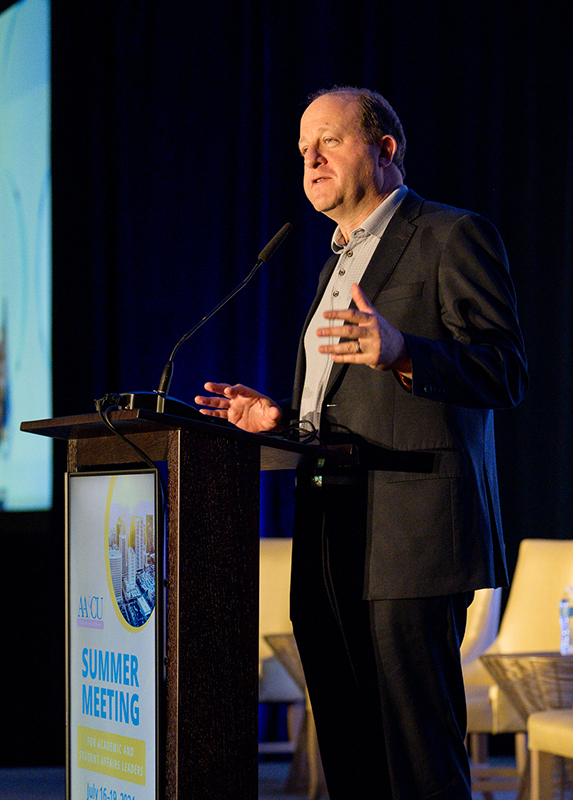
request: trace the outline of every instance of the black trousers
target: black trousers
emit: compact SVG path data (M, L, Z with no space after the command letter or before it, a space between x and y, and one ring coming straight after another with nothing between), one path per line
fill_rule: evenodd
M311 700L323 766L331 800L426 800L471 800L468 758L465 750L466 708L459 650L465 627L468 595L392 600L363 600L365 542L366 482L349 485L335 477L319 489L304 476L298 478L293 555L291 615Z

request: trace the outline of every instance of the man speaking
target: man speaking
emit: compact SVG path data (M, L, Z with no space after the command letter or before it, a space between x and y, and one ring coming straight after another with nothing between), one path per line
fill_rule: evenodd
M322 442L358 441L358 467L316 470L302 466L297 474L291 603L291 615L312 704L330 800L377 798L392 800L471 800L468 759L465 748L466 710L459 650L474 589L501 585L507 582L496 473L493 410L517 405L527 389L526 361L503 243L493 225L475 214L422 199L403 185L405 140L400 121L386 99L368 90L339 87L315 95L301 118L299 149L304 162L304 190L313 207L336 222L330 258L321 272L317 294L301 335L292 400L288 407L242 385L204 384L211 396L195 398L204 413L221 417L249 432L277 431L295 421L318 428Z

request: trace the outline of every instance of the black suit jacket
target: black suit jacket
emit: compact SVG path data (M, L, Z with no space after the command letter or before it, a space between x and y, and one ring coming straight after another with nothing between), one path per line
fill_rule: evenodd
M323 437L335 437L341 430L350 430L361 443L359 450L362 463L369 468L369 511L365 573L365 596L372 599L441 595L503 584L507 581L496 472L493 409L513 406L521 400L527 388L526 361L504 246L496 230L488 221L472 213L423 200L410 190L390 223L360 283L363 291L380 314L404 333L413 367L412 390L405 389L391 371L382 372L360 365L334 365L323 410ZM320 275L318 292L307 318L299 347L292 406L293 417L297 418L305 370L303 336L338 259L332 256Z

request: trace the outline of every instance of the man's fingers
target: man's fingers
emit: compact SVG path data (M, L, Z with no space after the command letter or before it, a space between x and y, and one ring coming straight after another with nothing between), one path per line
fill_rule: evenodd
M369 302L364 294L358 284L353 284L351 289L352 297L357 308L355 309L351 308L341 309L327 310L322 313L325 319L337 319L359 323L367 323L371 317L376 314L374 307Z
M204 388L208 391L214 394L223 394L226 388L230 388L230 384L225 383L208 382L204 384Z
M258 396L258 393L242 384L237 384L233 385L225 383L208 382L204 384L204 388L211 393L229 398L241 395L247 397L254 397Z
M366 297L361 289L358 284L354 283L351 288L351 291L353 299L358 309L363 312L372 313L374 310L372 306L368 301Z
M331 320L338 320L358 326L362 325L366 326L372 323L375 318L375 314L360 310L349 308L351 309L345 309L331 310L323 312L323 318Z
M229 405L229 401L227 399L219 397L215 397L195 396L195 403L203 406L207 406L211 408L222 408L227 409Z
M320 337L347 338L355 338L367 336L367 331L358 325L346 325L344 326L321 328L317 329L316 334Z
M355 322L367 320L367 318L364 313L355 309L334 309L322 312L325 319L336 319Z
M199 408L199 412L204 415L217 417L224 418L228 417L228 409L219 409L203 408Z
M237 384L233 385L226 383L209 383L204 386L209 391L231 398L237 396L254 397L258 397L259 393L252 389L242 384Z
M232 397L239 395L242 395L248 397L252 397L259 396L259 393L248 387L242 384L236 384L234 385L226 385L225 391L225 395Z

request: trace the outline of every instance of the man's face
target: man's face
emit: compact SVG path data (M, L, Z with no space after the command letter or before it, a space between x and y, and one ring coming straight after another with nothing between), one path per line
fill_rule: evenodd
M383 199L386 190L385 169L389 162L382 146L374 146L367 143L361 129L359 107L354 97L341 94L332 94L319 97L308 106L301 119L299 147L304 160L304 191L314 208L341 224L358 224L366 218ZM394 140L387 136L391 147Z

